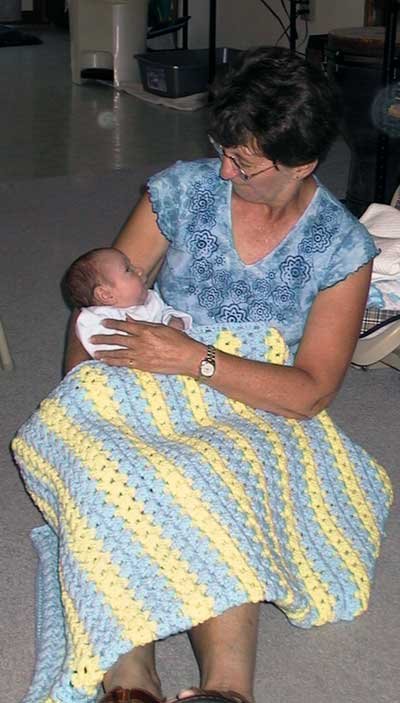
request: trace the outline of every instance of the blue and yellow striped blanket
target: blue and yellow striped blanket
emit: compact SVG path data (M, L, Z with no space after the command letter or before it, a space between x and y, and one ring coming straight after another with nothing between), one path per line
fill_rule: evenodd
M186 377L158 375L115 368L91 360L73 370L20 429L12 445L25 485L48 524L32 532L39 556L38 597L38 648L35 678L23 703L93 703L103 674L121 654L131 648L185 630L235 605L266 600L274 602L294 624L304 628L353 618L367 608L371 580L392 491L385 471L336 427L325 411L309 421L299 422L252 409ZM290 363L285 343L277 331L258 323L195 328L193 336L228 352L279 364Z

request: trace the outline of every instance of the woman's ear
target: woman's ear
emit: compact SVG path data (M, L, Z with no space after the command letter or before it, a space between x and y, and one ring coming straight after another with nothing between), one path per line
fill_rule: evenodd
M115 297L112 290L109 286L102 284L95 286L94 293L94 297L96 304L101 305L115 305Z
M313 173L316 168L318 164L318 159L306 164L304 164L299 166L293 167L292 172L293 170L293 178L296 180L303 180L312 173Z

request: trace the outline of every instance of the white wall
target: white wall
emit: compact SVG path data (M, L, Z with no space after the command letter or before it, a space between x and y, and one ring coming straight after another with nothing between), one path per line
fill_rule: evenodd
M364 25L364 16L365 0L327 0L311 0L314 4L315 12L314 10L315 20L309 23L310 33L316 34L319 33L326 33L334 29L340 28L361 27Z
M239 48L246 48L260 44L271 45L275 44L282 31L281 27L273 16L259 0L217 0L217 45ZM364 22L364 10L365 0L311 0L313 20L309 22L309 34L327 33L333 29L342 27L362 27ZM191 19L189 25L189 48L203 48L207 46L208 40L208 22L209 0L189 0L189 12ZM272 8L282 19L285 26L289 23L283 10L280 0L267 0ZM299 20L297 25L300 42L303 37L305 29L304 23ZM287 40L283 39L279 45L288 46ZM290 3L286 0L286 7Z

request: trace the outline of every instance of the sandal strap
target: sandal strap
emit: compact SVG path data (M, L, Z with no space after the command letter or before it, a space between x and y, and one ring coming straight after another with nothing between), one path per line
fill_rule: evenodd
M207 689L196 689L194 694L183 699L178 699L173 703L194 703L204 701L204 703L251 703L243 695L235 691L230 690L222 691Z
M132 689L125 689L121 687L116 687L108 692L100 699L99 703L163 703L147 690L138 688Z

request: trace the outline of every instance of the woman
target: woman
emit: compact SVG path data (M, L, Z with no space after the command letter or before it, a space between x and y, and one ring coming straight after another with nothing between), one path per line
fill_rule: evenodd
M335 99L322 73L285 50L261 48L244 52L237 63L215 88L211 108L210 140L220 158L178 164L150 180L147 194L140 201L114 245L145 271L149 285L156 281L161 295L169 305L189 311L198 325L226 323L266 323L281 332L295 360L288 365L241 357L222 351L169 327L132 321L104 323L122 333L95 337L94 344L108 341L125 347L117 351L98 352L97 357L111 367L127 367L157 374L180 375L198 379L227 398L268 413L275 427L303 428L312 434L314 420L293 425L293 421L311 419L327 407L337 392L351 360L359 331L369 285L372 259L377 253L369 234L312 175L336 135L337 113ZM258 588L246 599L232 599L212 617L197 621L188 634L199 665L201 687L183 691L177 697L191 701L239 703L254 701L253 681L256 653L259 600L279 600L264 595ZM104 675L102 703L154 702L162 699L161 686L155 666L153 641L121 651L121 656ZM324 598L320 610L308 606L307 577L304 591L281 601L299 598L293 621L305 627L341 618L349 619L367 606L359 603L353 590L343 611L338 606L341 596L328 595L330 615L324 614ZM72 324L66 366L68 371L87 358L74 334ZM383 485L380 506L386 515L390 491L381 471ZM278 577L290 580L299 567L292 562ZM300 540L295 518L287 540ZM333 590L341 588L339 572L332 575ZM273 592L274 569L265 592ZM191 541L190 529L184 539Z

